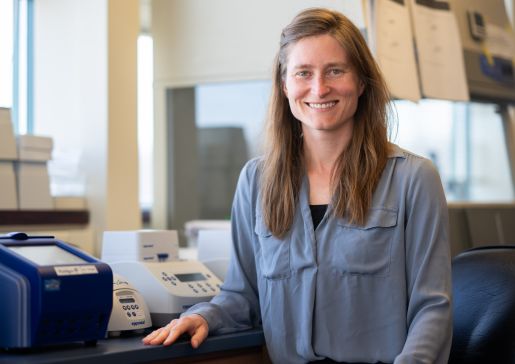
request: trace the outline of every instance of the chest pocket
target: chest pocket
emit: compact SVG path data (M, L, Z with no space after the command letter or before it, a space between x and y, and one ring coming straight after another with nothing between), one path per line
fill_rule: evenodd
M260 255L259 259L261 271L263 276L268 279L275 280L284 279L290 277L291 273L290 262L290 240L287 236L284 240L274 237L264 222L261 216L259 214L256 218L255 232L260 246Z
M337 245L334 251L334 267L339 271L346 274L386 276L389 274L391 258L391 249L392 241L397 223L398 210L379 208L374 208L369 210L368 218L364 226L360 226L351 224L344 220L339 220L335 242Z

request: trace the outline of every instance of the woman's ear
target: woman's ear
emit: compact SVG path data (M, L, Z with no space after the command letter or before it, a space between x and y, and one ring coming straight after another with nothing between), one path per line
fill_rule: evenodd
M365 89L365 83L361 80L359 80L359 96L361 96Z
M286 84L283 80L282 82L282 87L283 91L286 96L287 97L288 97L288 93L287 89Z

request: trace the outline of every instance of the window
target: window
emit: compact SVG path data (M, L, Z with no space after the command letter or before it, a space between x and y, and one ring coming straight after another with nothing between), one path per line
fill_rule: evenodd
M0 107L12 107L13 79L13 20L14 16L13 5L13 0L0 0L0 80Z
M33 88L32 61L33 39L32 28L33 0L0 0L0 106L12 108L12 117L16 133L21 134L30 133L32 129L32 117L33 105L32 96Z
M393 131L392 141L413 152L431 159L439 170L448 201L507 201L513 199L514 193L511 179L509 161L504 137L501 117L497 112L497 106L492 104L463 103L435 100L422 100L417 104L403 100L394 102L398 117L397 129Z
M471 102L465 103L425 99L417 103L402 100L394 101L397 121L393 123L391 141L415 153L431 159L439 171L448 201L473 201L477 202L492 201L509 201L514 198L514 194L502 121L496 105ZM242 128L249 159L260 153L260 144L270 89L270 81L252 81L201 85L196 87L196 111L197 125L202 137L202 130L208 128ZM214 187L221 189L228 183L215 183L217 178L211 178L207 184L211 190L207 192L201 190L200 195L204 193L208 196L223 196L229 201L233 200L227 191L213 191ZM219 218L219 215L204 215L200 218ZM216 159L212 153L210 159ZM216 211L212 207L207 211Z
M151 209L153 198L153 134L153 42L151 36L143 34L138 37L138 132L139 170L139 186L140 206L144 209Z

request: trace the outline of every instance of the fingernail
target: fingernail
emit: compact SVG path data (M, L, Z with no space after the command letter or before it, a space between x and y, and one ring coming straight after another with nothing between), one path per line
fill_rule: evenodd
M199 343L195 340L192 340L192 346L193 348L197 348L198 344Z

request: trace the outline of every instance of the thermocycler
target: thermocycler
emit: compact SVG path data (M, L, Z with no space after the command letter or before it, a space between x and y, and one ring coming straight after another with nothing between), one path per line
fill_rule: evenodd
M177 317L188 308L198 302L208 301L219 293L222 282L201 262L189 260L172 260L178 256L178 242L177 231L169 230L142 230L138 231L110 231L104 233L102 255L102 260L108 263L114 272L123 276L139 291L145 300L150 311L153 326L165 326L172 319Z
M28 236L23 233L13 233L6 236L0 236L0 295L3 299L0 314L0 321L2 325L0 332L0 348L26 348L80 341L93 345L99 339L104 339L112 307L113 277L110 267L80 250L50 236Z

